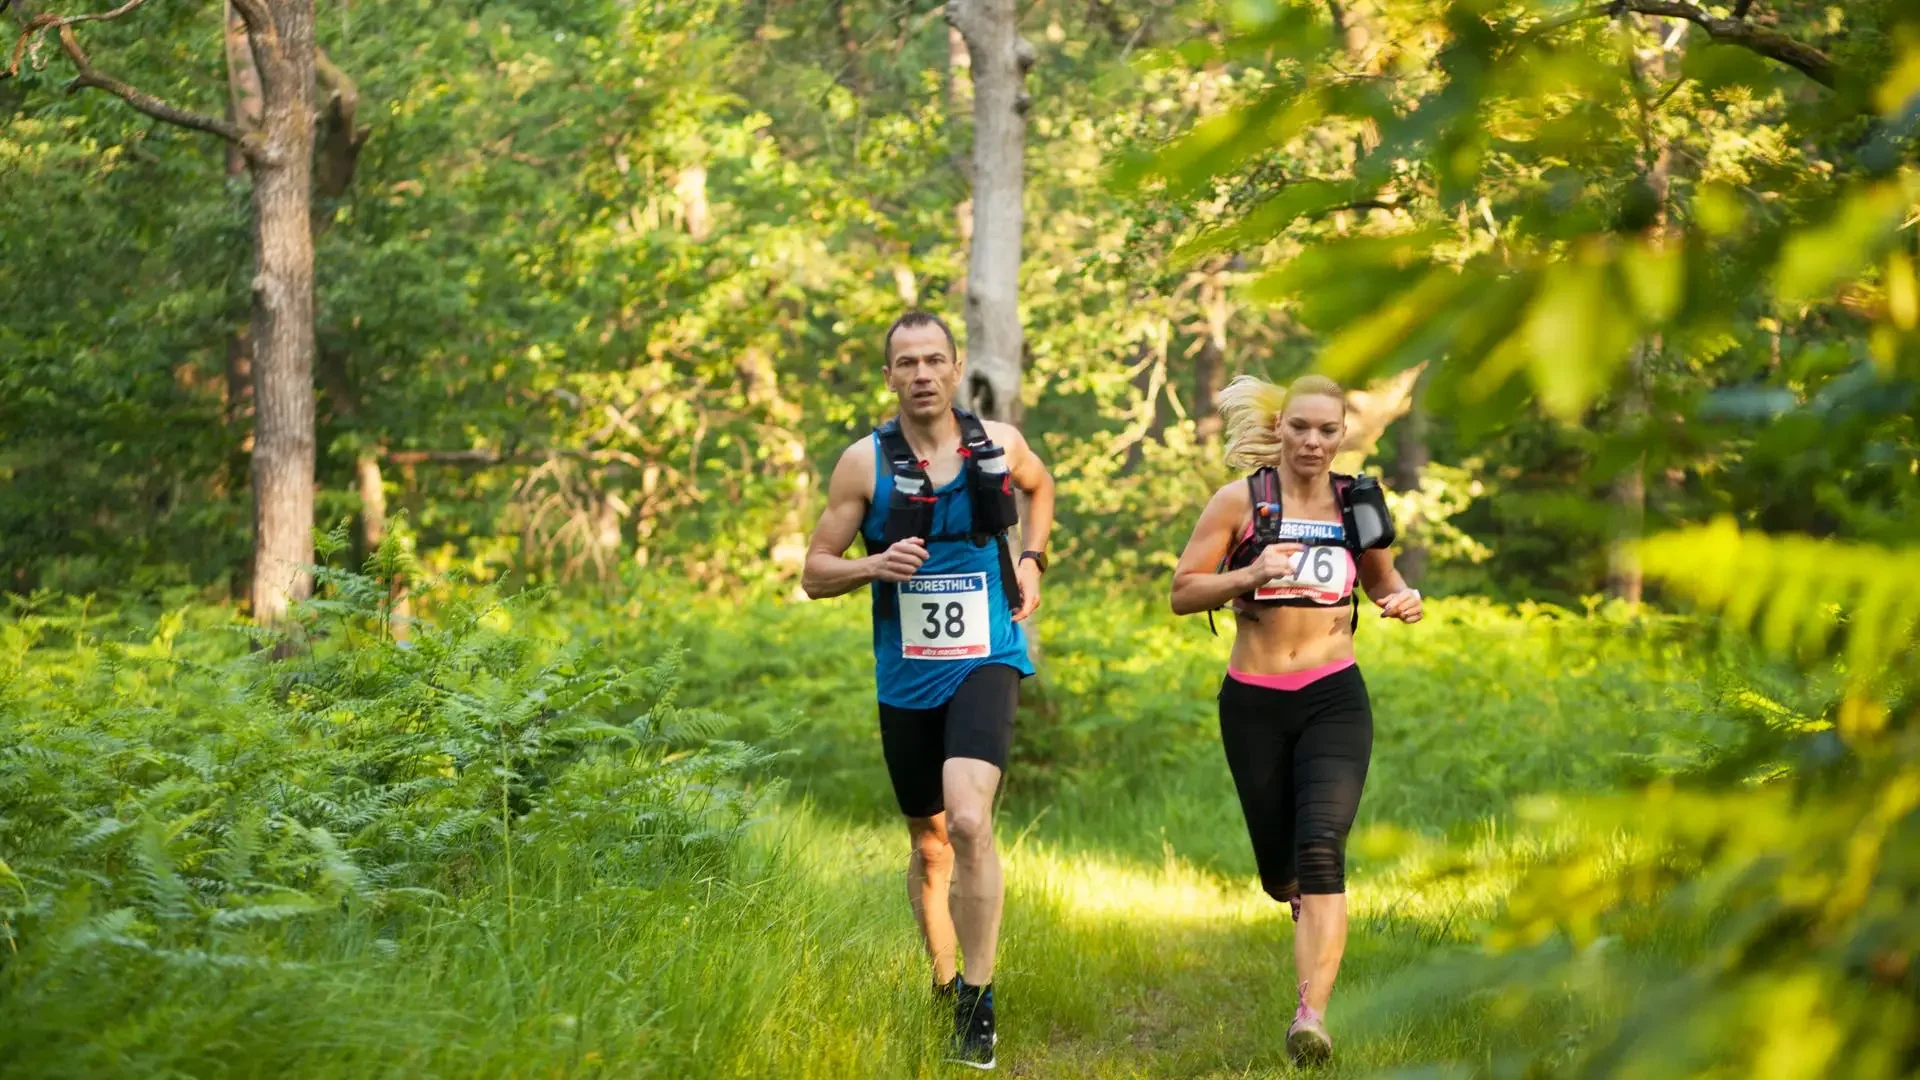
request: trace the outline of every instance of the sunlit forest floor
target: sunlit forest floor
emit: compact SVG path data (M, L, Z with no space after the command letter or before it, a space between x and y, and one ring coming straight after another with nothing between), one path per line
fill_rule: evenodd
M1032 1077L1252 1077L1290 1075L1283 1040L1293 1009L1290 920L1258 887L1231 782L1214 738L1212 697L1227 643L1151 610L1109 602L1078 598L1047 625L1048 667L1022 718L1027 762L1013 767L999 821L1009 893L997 984L1003 1072ZM1363 1075L1441 1061L1492 1071L1557 1044L1573 1045L1585 1025L1578 1012L1503 1009L1497 988L1456 980L1445 959L1479 946L1519 873L1556 847L1552 831L1517 827L1529 793L1599 791L1711 734L1706 675L1641 627L1549 612L1503 612L1459 601L1422 628L1363 626L1361 657L1372 684L1377 718L1376 757L1351 855L1351 945L1331 1013L1341 1075ZM780 769L791 787L755 841L786 873L787 902L805 912L792 983L740 1067L773 1075L937 1075L944 1020L927 1010L927 975L904 903L905 832L895 821L858 659L846 671L846 699L828 694L789 737L798 753ZM746 660L742 674L793 693L798 671L835 672L821 621L858 657L862 627L815 604L764 630L767 650L799 649L818 662L772 671ZM1636 941L1633 948L1679 954L1691 941Z
M449 900L407 912L292 921L235 938L214 924L220 956L188 948L151 963L99 936L134 931L111 917L77 924L0 971L10 1017L0 1037L0 1076L549 1076L878 1077L940 1075L947 1018L935 1012L904 896L905 833L892 803L875 735L865 605L763 603L744 621L736 607L662 589L621 604L566 602L523 616L503 633L552 642L594 633L610 654L654 659L680 648L677 696L723 735L783 751L748 775L759 815L734 853L693 873L610 874L603 850L522 836L509 868L492 842L446 862L436 879ZM1045 672L1028 686L998 823L1009 889L997 987L1001 1072L1022 1077L1256 1077L1290 1075L1283 1039L1293 1008L1289 920L1258 888L1229 776L1219 755L1213 703L1227 644L1142 598L1090 589L1056 591L1043 620ZM1360 650L1376 709L1376 754L1348 863L1353 920L1349 953L1329 1016L1342 1076L1449 1062L1486 1076L1578 1047L1595 995L1518 1007L1486 978L1447 965L1478 952L1514 881L1565 838L1528 820L1532 794L1603 792L1680 761L1717 734L1712 675L1655 621L1506 610L1464 600L1438 603L1423 626L1363 624ZM25 654L78 671L47 678L47 701L71 703L93 677L65 653ZM1628 934L1612 947L1680 958L1696 941Z

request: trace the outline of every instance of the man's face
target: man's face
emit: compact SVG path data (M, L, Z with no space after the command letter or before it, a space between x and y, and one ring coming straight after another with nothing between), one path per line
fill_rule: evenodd
M892 337L886 372L887 386L898 395L900 414L918 420L933 420L949 411L961 382L962 364L953 354L946 335L938 325L927 324L899 328Z

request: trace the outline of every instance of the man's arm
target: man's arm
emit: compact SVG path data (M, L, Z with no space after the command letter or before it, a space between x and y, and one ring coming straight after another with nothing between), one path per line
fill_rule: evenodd
M1022 434L1012 426L995 422L990 424L992 438L1005 449L1009 460L1009 472L1014 484L1028 496L1028 505L1022 523L1022 543L1027 550L1044 551L1052 529L1054 517L1055 484L1049 472Z
M869 506L873 465L870 443L864 440L843 453L830 479L828 504L813 532L802 573L802 588L810 598L817 599L845 595L875 580L902 581L909 579L927 556L923 541L919 538L903 540L883 552L853 559L844 556L858 533Z
M990 437L1006 450L1009 474L1015 485L1029 497L1021 528L1022 544L1026 550L1044 551L1053 525L1055 484L1049 472L1020 432L1012 426L995 422L987 422ZM1011 615L1016 623L1029 618L1040 606L1042 572L1033 560L1017 559L1015 572L1021 595L1021 604Z

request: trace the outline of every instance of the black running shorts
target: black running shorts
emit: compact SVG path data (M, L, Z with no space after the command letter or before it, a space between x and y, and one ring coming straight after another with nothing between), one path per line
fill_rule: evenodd
M1021 675L1017 669L1003 664L987 664L970 674L946 703L930 709L908 709L880 703L878 708L883 752L900 809L907 817L930 817L944 810L942 774L946 759L969 758L987 761L1004 770L1011 743Z
M1296 690L1270 689L1226 678L1219 693L1219 718L1224 750L1241 801L1263 887L1277 901L1298 895L1336 894L1345 892L1345 850L1369 767L1374 732L1368 691L1358 666L1350 666Z

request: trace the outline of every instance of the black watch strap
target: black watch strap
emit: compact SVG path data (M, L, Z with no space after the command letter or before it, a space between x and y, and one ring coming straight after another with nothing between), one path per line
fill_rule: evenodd
M1020 560L1030 559L1034 561L1041 572L1046 573L1049 564L1047 556L1044 551L1026 550L1020 554Z

